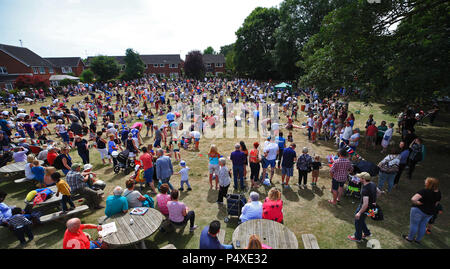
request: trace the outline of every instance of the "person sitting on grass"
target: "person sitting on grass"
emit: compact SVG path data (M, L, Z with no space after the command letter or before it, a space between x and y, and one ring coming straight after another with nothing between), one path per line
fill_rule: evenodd
M220 222L216 220L214 220L207 226L202 230L200 237L200 249L232 249L233 247L232 245L228 245L222 244L219 240L217 236L219 235L220 229Z
M251 192L250 195L250 200L242 209L242 210L241 214L239 218L242 223L253 219L261 219L262 217L263 210L263 206L261 202L259 200L259 194L256 192Z
M167 206L167 202L171 200L169 193L168 195L169 188L168 184L165 183L160 186L160 193L156 196L158 208L161 213L165 216L168 217L169 213Z
M128 201L126 197L122 196L123 192L123 190L120 186L116 186L113 191L113 195L108 196L106 201L105 216L110 217L121 212L126 213L129 209L128 205Z
M190 221L190 232L193 232L198 226L194 224L195 220L195 212L193 211L189 211L189 208L183 203L178 201L179 197L179 193L178 190L174 189L170 195L171 197L171 201L167 201L167 205L169 213L169 219L173 224L181 226L187 224L187 221Z
M95 229L98 231L102 231L102 225L86 224L81 224L81 220L78 218L72 218L67 221L66 226L67 228L64 235L63 244L63 249L94 249L99 248L94 242L90 241L88 236L82 230L89 229Z
M147 195L148 194L143 195L138 191L134 189L135 187L135 181L131 179L130 179L126 181L126 188L127 188L123 193L123 197L126 197L128 204L129 208L142 207L149 207L154 208L154 199Z
M61 202L62 210L61 215L63 215L67 213L67 212L75 209L75 206L72 200L70 187L65 180L61 179L61 175L59 172L55 172L51 175L51 179L55 182L57 189L56 197L58 197L61 192L62 196ZM70 206L69 210L68 208L67 210L67 202Z

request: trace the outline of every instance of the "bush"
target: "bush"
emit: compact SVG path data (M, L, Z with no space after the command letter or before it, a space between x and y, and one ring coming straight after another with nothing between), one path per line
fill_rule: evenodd
M59 84L60 86L65 87L69 85L76 85L77 83L77 81L69 79L64 79L60 81Z

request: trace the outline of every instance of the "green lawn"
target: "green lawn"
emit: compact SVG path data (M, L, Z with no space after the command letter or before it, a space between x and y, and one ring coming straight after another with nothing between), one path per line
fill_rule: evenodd
M385 220L381 222L366 220L374 238L380 241L382 248L448 248L450 244L450 220L447 211L438 218L432 234L425 236L422 245L410 244L401 239L401 233L407 232L409 227L409 219L410 199L414 193L423 187L423 181L427 175L440 178L444 210L449 209L450 205L446 196L450 187L448 181L450 171L445 163L449 163L449 129L450 115L442 113L435 123L438 127L426 125L417 127L417 133L424 138L427 149L426 161L418 165L412 181L402 177L399 187L378 200L384 211ZM295 233L299 242L299 248L304 248L300 236L305 233L311 233L315 235L321 248L326 249L347 249L366 248L366 243L356 243L349 241L346 237L354 232L354 214L358 201L345 197L339 206L330 206L326 200L331 199L329 169L326 164L321 172L317 188L304 190L292 185L298 181L297 171L291 183L292 189L283 190L284 212L285 225ZM198 248L199 237L202 228L214 219L219 219L226 230L225 242L231 242L232 232L238 226L236 218L225 224L223 220L226 215L225 207L219 207L215 202L217 198L217 191L209 190L207 153L211 144L216 144L222 155L229 156L235 143L240 141L240 138L232 138L213 139L201 138L199 152L181 150L181 155L191 169L190 182L193 188L192 192L182 192L181 200L196 213L196 223L201 227L193 233L189 233L187 227L182 234L168 234L157 232L146 240L147 248L158 248L170 243L175 245L178 249L191 248ZM35 239L24 248L30 249L45 248L62 248L62 241L65 229L65 222L54 222L33 228ZM109 196L116 185L123 186L128 176L122 174L114 175L111 166L102 166L97 150L91 150L91 160L98 177L108 183L104 193ZM361 106L359 102L350 102L350 111L361 110L361 114L356 116L356 126L363 130L368 114L373 114L378 124L382 120L396 123L396 119L384 113L378 104L368 107ZM313 145L308 142L303 129L294 131L294 140L297 145L297 153L304 146L309 146L310 153L320 155L324 163L326 155L337 151L333 143L321 141ZM21 185L15 184L11 181L1 182L0 187L9 194L5 202L10 205L22 206L26 194L33 189L33 185L28 183ZM0 248L20 248L18 241L8 229L0 229ZM96 223L97 219L105 214L101 209L97 211L89 211L80 216L83 223ZM384 158L379 149L370 152L363 149L357 152L370 161L377 162ZM273 179L277 187L281 189L281 176L279 170ZM258 191L263 201L269 189L261 186ZM255 141L263 142L264 138L257 139L243 138L248 147ZM179 176L172 176L171 183L178 188L180 180ZM307 120L301 112L297 124ZM70 154L76 160L81 160L75 151ZM149 138L144 138L145 145L154 141ZM71 98L71 103L82 98L82 97ZM41 104L30 106L38 110ZM179 171L179 166L175 163L175 171ZM399 138L397 133L394 139L398 142ZM283 115L282 122L287 122ZM232 168L229 161L227 166ZM200 152L204 157L199 157Z

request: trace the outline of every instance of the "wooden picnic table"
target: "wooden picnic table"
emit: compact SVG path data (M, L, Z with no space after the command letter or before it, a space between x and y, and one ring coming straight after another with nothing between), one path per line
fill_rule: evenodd
M5 173L10 174L22 172L24 173L25 169L25 164L26 166L27 162L17 162L6 165L0 168L0 173ZM41 165L44 163L44 162L40 160L39 161Z
M247 247L249 240L250 236L254 234L258 235L262 243L271 247L274 249L298 249L298 241L294 233L282 224L275 221L264 219L256 219L247 221L239 225L234 231L232 237L233 244L236 249L242 249ZM240 243L239 248L236 243L239 239Z
M117 230L118 231L107 235L102 239L109 245L116 246L125 246L135 244L139 244L142 249L146 249L144 240L158 230L165 217L157 210L149 207L148 210L144 215L131 215L130 212L117 214L107 219L104 223L115 222ZM134 223L130 224L130 219L133 219Z

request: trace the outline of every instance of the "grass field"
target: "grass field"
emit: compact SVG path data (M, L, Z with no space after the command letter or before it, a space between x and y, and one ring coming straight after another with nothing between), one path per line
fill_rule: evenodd
M450 115L441 112L434 126L426 125L417 127L417 134L424 138L427 149L426 160L418 165L411 181L402 176L398 187L389 194L382 196L378 201L384 211L385 220L381 222L366 220L374 238L380 241L382 248L396 249L413 248L450 248L450 218L447 210L450 206L447 197L450 187L448 165L449 161ZM300 236L305 233L311 233L315 235L321 248L326 249L349 249L366 248L366 242L356 243L348 240L347 235L354 233L354 214L358 201L345 197L339 206L332 206L326 201L332 197L330 192L331 182L328 165L321 170L317 188L302 189L292 184L298 182L298 175L296 171L290 189L283 189L284 215L285 225L296 234L300 248L304 248ZM147 248L159 248L169 243L173 244L179 249L198 249L200 230L213 219L219 219L226 232L225 242L231 242L232 233L237 226L237 218L233 218L226 224L223 220L227 213L224 206L219 206L215 203L218 191L209 189L207 153L211 144L216 144L221 154L227 157L234 150L233 145L243 139L249 148L254 141L264 142L264 138L255 139L249 138L233 138L212 139L202 138L200 142L200 152L181 150L181 155L191 169L190 180L193 192L182 192L180 200L196 213L196 224L201 227L193 233L189 233L187 227L182 234L175 233L169 234L157 232L146 240ZM409 228L410 199L416 191L421 190L426 175L440 178L444 212L437 220L432 235L426 235L421 245L408 243L401 238L401 234L407 232ZM24 248L31 249L62 249L62 241L65 229L65 222L53 222L33 228L35 239ZM127 177L122 173L115 175L112 170L112 166L103 166L96 150L91 150L91 162L98 177L108 183L104 193L109 196L116 185L124 187ZM322 157L322 163L326 162L325 156L337 150L333 142L320 141L315 144L309 143L303 129L295 129L294 134L294 141L297 145L297 153L304 146L310 147L310 154L317 154ZM384 113L379 104L364 108L359 102L350 102L350 111L362 110L360 115L355 114L356 120L355 125L363 130L368 114L374 114L374 118L378 123L382 120L397 123L396 119ZM31 183L15 184L11 181L0 182L0 188L9 194L5 201L9 205L23 206L23 201L27 193L35 187ZM12 233L5 229L0 229L0 248L22 248ZM379 149L371 151L362 149L357 152L370 161L378 163L384 156ZM105 214L103 210L85 212L80 217L83 223L97 223L97 219ZM275 186L281 189L281 173L277 170L274 180ZM261 186L258 190L262 201L265 197L269 188ZM171 183L179 188L180 176L172 176ZM74 161L81 161L75 150L70 153ZM41 104L30 106L24 106L27 110L32 107L38 112ZM299 113L298 124L306 120L303 113ZM70 104L82 99L82 97L71 98ZM154 139L144 138L145 144L152 143ZM181 168L174 162L174 170L177 171ZM399 138L397 133L394 139L398 144ZM283 115L280 122L287 122ZM231 161L226 164L231 168ZM204 156L199 158L199 153Z

